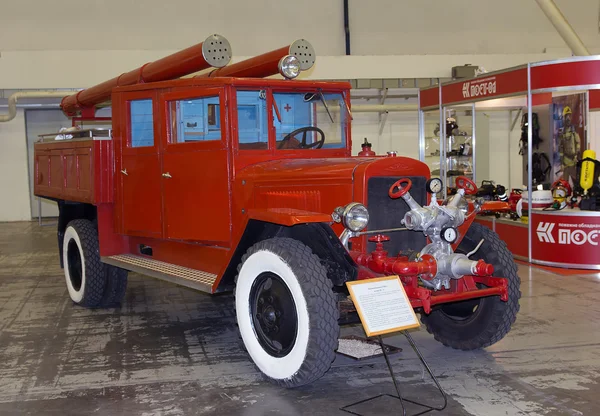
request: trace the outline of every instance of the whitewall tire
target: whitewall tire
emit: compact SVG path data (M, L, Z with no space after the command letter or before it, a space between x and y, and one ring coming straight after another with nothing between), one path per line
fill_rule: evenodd
M335 356L339 332L337 303L325 269L318 258L307 246L296 240L288 238L275 238L259 242L250 248L242 260L235 291L236 313L241 336L248 353L261 372L274 383L287 387L294 387L309 383L321 377L329 368Z
M70 222L65 230L62 249L66 283L69 295L74 303L88 307L95 307L100 304L104 294L106 285L106 271L100 260L97 231L89 220L78 219Z

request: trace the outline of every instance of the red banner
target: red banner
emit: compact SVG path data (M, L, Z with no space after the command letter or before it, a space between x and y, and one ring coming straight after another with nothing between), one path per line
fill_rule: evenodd
M575 215L567 215L562 211L534 212L531 217L532 227L532 259L559 264L567 264L575 268L579 265L583 268L592 265L600 265L600 213L585 211L581 215L577 215L572 211L567 213Z
M419 108L423 109L430 107L439 107L439 85L434 87L430 87L420 90L419 97Z
M458 81L448 84L442 85L442 100L443 104L471 102L503 96L516 95L522 95L527 93L527 67L521 67L504 72L484 74L479 77L467 80Z
M590 110L594 111L600 109L600 89L592 89L594 90L589 90L589 106Z
M582 86L600 84L600 60L583 60L585 61L567 62L552 64L547 64L540 66L533 66L531 69L531 90L555 88L559 87Z
M541 105L552 104L552 99L553 97L551 92L547 93L543 93L533 94L532 97L532 106Z

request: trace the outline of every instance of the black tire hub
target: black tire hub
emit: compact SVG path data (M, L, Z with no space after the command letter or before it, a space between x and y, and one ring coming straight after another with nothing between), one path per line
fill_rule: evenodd
M476 318L478 311L482 310L481 309L481 304L484 299L480 298L474 299L442 305L440 309L447 317L454 320L454 321L466 323Z
M269 355L276 357L284 357L290 352L295 344L298 326L296 306L291 292L280 276L270 272L264 272L257 277L252 286L249 300L251 317L255 333L260 344Z
M74 239L72 239L68 242L67 249L67 256L69 277L73 288L77 291L81 290L83 270L80 251L78 246Z

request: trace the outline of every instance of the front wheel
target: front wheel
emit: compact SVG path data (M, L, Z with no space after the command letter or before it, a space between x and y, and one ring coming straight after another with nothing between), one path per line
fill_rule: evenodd
M335 357L339 332L337 303L325 269L316 255L305 244L290 238L272 238L258 243L251 247L242 259L235 290L235 297L237 321L243 342L252 359L261 372L274 383L286 387L296 387L315 381L326 373Z
M517 273L517 267L510 252L505 244L494 231L477 223L472 223L456 251L465 254L475 249L478 243L484 238L483 244L471 259L481 259L494 266L494 276L508 278L508 302L502 301L499 296L488 297L441 305L437 307L428 315L423 314L421 320L429 332L433 334L435 339L445 345L456 349L471 350L489 346L499 341L509 332L519 310L520 288L520 279Z

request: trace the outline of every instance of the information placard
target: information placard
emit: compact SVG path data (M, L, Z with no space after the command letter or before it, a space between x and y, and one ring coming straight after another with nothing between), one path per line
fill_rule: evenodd
M416 316L402 284L398 276L386 276L386 277L346 282L350 295L359 315L367 336L371 337L418 327L421 325Z

